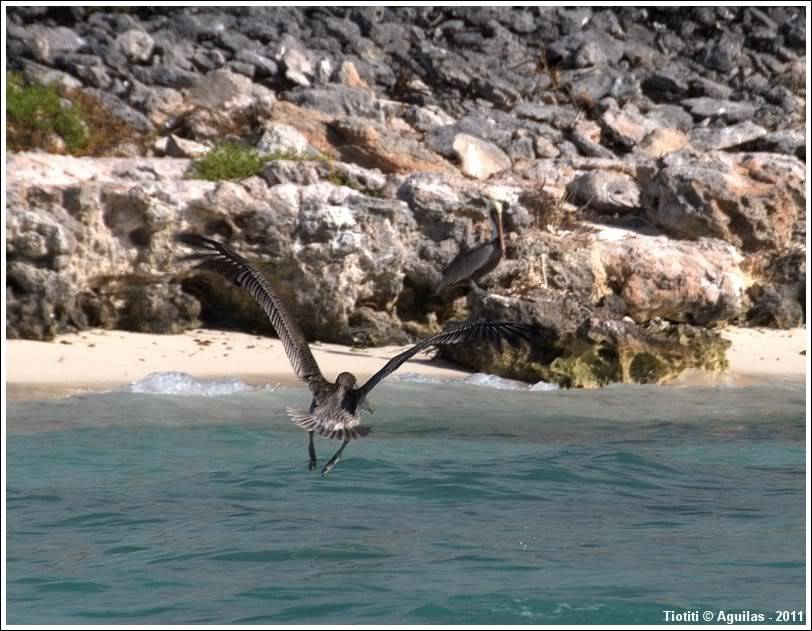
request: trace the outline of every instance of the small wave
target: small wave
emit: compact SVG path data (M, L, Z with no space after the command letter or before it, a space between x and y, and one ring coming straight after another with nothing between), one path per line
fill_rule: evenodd
M405 372L403 373L393 375L389 380L393 382L431 384L443 384L448 382L449 380L437 376L421 374L413 372Z
M539 381L529 387L529 390L535 392L556 390L560 389L558 385L549 382Z
M558 390L559 388L556 384L540 381L531 385L517 380L507 379L494 375L483 373L474 373L461 382L462 383L479 386L505 390L518 391L531 391L536 392Z
M475 373L464 379L462 383L479 386L505 390L528 390L527 384L519 381L504 378L493 375L482 373Z
M183 396L216 396L233 394L253 390L254 388L234 377L228 377L220 379L198 379L186 373L178 372L152 372L142 379L131 383L125 390L129 392L147 394L159 394Z

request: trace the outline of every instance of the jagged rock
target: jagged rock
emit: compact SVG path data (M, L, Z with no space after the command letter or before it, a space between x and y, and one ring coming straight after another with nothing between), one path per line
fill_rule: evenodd
M7 68L35 81L93 92L113 114L141 130L141 142L118 143L116 154L156 151L192 155L185 142L210 143L232 137L254 144L268 128L262 151L316 149L321 160L276 160L238 184L183 180L186 159L81 161L31 153L8 160L8 334L41 337L88 326L129 326L173 330L195 321L268 330L264 317L242 293L199 274L177 276L171 232L186 228L227 239L254 260L267 260L284 285L304 284L303 296L290 295L311 336L360 344L405 341L405 335L433 333L449 318L464 318L480 308L462 292L445 302L432 293L443 266L460 250L490 237L486 197L503 201L508 248L501 265L482 281L494 300L520 301L513 315L525 321L547 321L549 343L540 373L565 384L599 384L615 378L658 382L678 366L705 361L668 345L694 339L710 364L715 342L686 323L789 325L805 317L804 130L806 49L803 11L781 8L694 7L676 14L662 9L481 7L263 7L115 12L106 7L55 9L19 6L8 9ZM497 165L481 172L462 162L453 144L463 133L484 143ZM52 132L42 140L50 150L68 145ZM490 177L487 186L462 174ZM621 188L630 199L616 204ZM152 142L158 125L162 144Z
M607 148L600 145L600 137L601 131L600 126L591 121L578 121L573 127L570 134L570 138L575 145L586 155L592 157L611 159L616 157L612 151Z
M256 330L268 330L265 316L240 292L196 272L182 279L183 291L195 297L194 304L177 294L180 273L173 233L190 230L227 239L248 258L272 263L271 273L286 293L285 299L300 316L306 333L313 338L351 343L399 343L405 340L396 306L409 270L424 264L416 252L433 259L442 246L433 238L423 236L410 208L404 201L363 196L357 189L318 179L310 184L281 183L269 187L261 178L249 178L240 184L181 179L189 161L168 159L81 159L20 154L12 156L9 168L22 177L9 189L8 258L9 336L47 337L86 326L125 327L140 330L167 331L193 325L198 318L210 325L236 324ZM345 181L379 191L386 181L382 174L343 164ZM452 218L451 225L471 226L471 219ZM481 222L487 223L486 211L480 210ZM323 162L306 163L329 169ZM439 275L439 263L430 270Z
M31 82L47 85L54 85L65 90L74 90L79 89L83 86L82 82L69 74L28 60L21 60L21 64L24 76Z
M516 106L513 111L516 116L533 120L544 123L548 123L559 129L568 128L572 126L580 118L575 107L568 105L546 105L530 102L525 102Z
M291 152L304 155L307 154L317 154L316 150L312 147L305 136L292 126L279 123L270 123L257 144L257 150L263 153L270 154L284 152Z
M764 247L780 247L789 244L795 219L805 208L804 182L805 178L803 164L795 158L778 154L717 152L699 155L683 151L666 156L660 169L641 169L641 200L649 219L675 237L693 239L704 237L721 238L747 251L754 251Z
M511 160L499 147L488 142L467 134L457 134L453 143L454 152L461 163L460 167L463 174L469 177L482 180L511 167Z
M19 212L9 215L7 219L7 230L9 234L6 245L6 252L9 259L23 258L41 261L49 268L57 269L57 261L61 256L69 253L71 244L66 230L59 222L48 216L42 216L29 210L19 209Z
M161 86L176 89L186 89L194 87L200 79L200 76L193 72L177 65L165 64L145 66L135 66L131 69L133 77L143 84Z
M794 156L800 160L805 160L806 154L806 137L804 132L799 130L783 130L765 134L746 146L747 148L754 151L761 151L786 154Z
M86 41L73 30L64 26L48 27L35 25L22 29L13 29L9 32L9 36L15 36L25 42L36 60L45 63L51 63L58 55L75 52L85 46Z
M683 79L666 70L661 70L657 69L646 77L641 84L641 88L648 97L657 102L665 102L686 97L688 93L689 89L687 82Z
M112 83L112 79L108 70L104 64L101 58L96 55L79 53L68 53L57 56L56 62L58 66L65 69L80 79L86 84L90 84L93 88L108 89Z
M337 80L342 84L352 88L369 89L369 87L359 74L355 64L349 61L345 61L341 63L337 72Z
M454 119L440 108L435 106L420 107L412 105L403 112L402 117L405 121L417 130L425 133L435 128L440 128L453 125Z
M792 288L787 286L773 287L764 287L755 283L748 292L753 303L752 307L747 314L747 321L749 325L779 328L790 328L802 326L804 322L804 312Z
M101 300L115 296L115 300L118 304L115 315L114 327L125 330L146 333L173 334L180 333L187 329L198 325L200 313L200 303L182 290L180 283L164 282L140 284L129 279L122 279L124 282L113 282L97 293Z
M255 75L255 68L252 64L235 60L232 60L227 63L226 68L231 71L237 74L242 75L250 79L253 79Z
M650 159L657 160L669 154L682 149L689 144L689 139L684 133L676 129L670 128L659 128L653 130L644 137L634 148L635 153Z
M689 110L696 118L709 118L713 119L718 118L728 123L734 123L746 120L752 119L756 111L755 107L749 103L729 101L704 97L684 99L681 104Z
M646 118L662 127L673 128L685 132L693 128L693 117L681 107L677 105L665 104L661 104L648 110L645 114Z
M122 121L131 128L142 133L148 133L152 132L154 128L152 122L145 116L135 109L129 106L126 102L112 94L96 88L83 88L84 92L90 95L104 107L107 112Z
M607 285L624 300L628 313L636 322L641 323L657 318L663 318L673 322L686 322L703 326L735 319L744 313L748 305L745 293L748 281L740 266L742 258L733 247L721 241L703 240L699 242L673 240L660 236L636 235L632 233L615 240L598 240L597 247Z
M159 88L151 88L146 96L143 106L151 123L156 126L161 126L175 119L184 110L184 99L182 93L171 88Z
M189 159L199 158L208 153L210 148L200 143L179 137L172 133L166 140L165 146L162 148L165 155L176 158L191 158Z
M317 110L300 107L284 101L279 101L274 104L271 114L273 123L284 124L294 128L306 138L310 145L325 155L334 156L335 152L330 136L329 125L334 121L333 117Z
M552 141L543 136L538 136L535 141L534 149L537 157L542 159L546 158L550 159L558 157L560 155L560 151Z
M276 99L273 92L263 86L251 82L247 77L233 73L229 70L222 70L220 77L208 77L205 81L198 84L186 104L188 112L170 121L175 124L180 117L180 123L190 135L198 140L216 142L222 140L224 136L245 134L249 132L255 120L270 117L276 103ZM212 92L202 97L202 91L210 79L214 87ZM234 93L230 91L230 85L242 85L242 92ZM219 106L211 105L222 99L227 100Z
M623 44L610 35L600 30L594 29L580 31L559 39L549 45L546 52L548 63L555 64L559 63L566 68L579 68L590 66L609 64L613 65L619 61L623 53Z
M749 121L745 121L736 125L718 129L710 128L696 128L689 133L690 143L697 149L704 151L712 151L737 147L767 135L767 130Z
M255 41L238 31L232 30L224 30L218 33L218 41L224 48L234 53L243 50L252 50L257 47Z
M424 141L432 150L449 159L456 159L456 154L453 145L458 134L466 134L494 144L501 148L506 149L520 137L526 136L532 132L549 134L560 139L561 133L551 129L547 126L531 122L520 122L511 117L491 112L487 114L476 112L465 116L448 124L443 124L432 129L425 135Z
M260 54L253 50L239 49L234 56L236 60L253 66L255 76L259 78L271 76L272 77L276 76L279 72L278 64L273 60Z
M709 42L706 46L702 61L709 68L725 73L729 72L735 68L742 54L743 38L735 34L726 32L714 41Z
M729 86L712 80L706 77L693 77L690 82L691 89L695 94L717 100L727 100L733 95L733 89Z
M315 184L329 176L329 169L325 163L313 161L306 164L291 160L273 160L263 168L261 175L270 186L290 183L300 185Z
M451 171L452 167L439 156L428 150L415 138L403 133L390 130L367 119L354 117L336 121L330 128L336 135L335 147L344 161L351 162L370 168L379 168L386 173L406 173L418 171Z
M576 177L567 187L571 201L577 205L591 208L599 212L608 213L633 211L639 207L640 192L634 179L623 173L608 171L591 171Z
M589 309L575 305L565 297L544 291L519 298L497 298L488 296L476 300L471 315L476 319L502 319L529 322L538 328L540 336L531 343L518 348L456 345L441 348L441 355L464 366L523 380L553 382L565 387L600 387L616 381L630 383L663 383L675 377L687 368L701 368L718 373L727 367L725 352L730 344L713 331L685 324L670 324L657 320L642 326L630 321L608 319Z
M286 49L279 59L284 69L285 77L290 81L298 85L305 87L310 87L311 81L315 75L313 64L303 52L294 48Z
M795 245L784 251L755 254L747 263L747 269L754 282L747 290L753 304L745 319L748 325L788 328L800 325L805 322L805 309L807 289L805 251L801 245Z
M290 102L301 107L318 111L330 115L363 116L372 116L375 110L374 99L368 90L337 84L331 84L326 87L302 90L294 90L288 93L287 97Z
M154 41L152 37L146 32L136 29L132 29L122 33L116 37L115 44L128 60L138 63L143 63L149 61L153 51Z
M203 72L213 71L224 66L226 62L226 57L223 52L217 49L196 49L193 54L192 60L195 65Z
M561 73L563 80L571 84L571 92L576 102L580 103L582 107L591 107L605 97L611 97L623 101L634 99L641 96L641 91L638 80L632 74L605 66L596 66L588 74L584 74L580 71L565 71Z
M234 73L228 70L214 70L197 80L195 84L188 92L188 101L194 105L212 110L218 109L223 110L235 110L244 109L251 106L254 100L253 87L251 80L246 77Z
M643 116L634 107L628 106L622 110L608 109L602 116L600 120L602 126L614 141L627 148L631 148L638 144L652 131L659 126Z

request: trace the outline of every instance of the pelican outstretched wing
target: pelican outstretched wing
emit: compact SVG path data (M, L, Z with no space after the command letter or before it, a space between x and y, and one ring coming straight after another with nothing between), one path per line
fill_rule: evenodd
M307 382L313 391L325 382L317 363L310 350L303 333L272 288L267 278L251 264L227 246L215 240L192 234L177 234L176 240L199 251L179 258L182 260L197 261L196 268L217 273L238 286L244 288L265 313L276 332L294 370L298 377Z
M469 323L452 330L440 333L421 341L410 348L389 360L384 366L359 388L352 392L355 399L356 404L360 404L369 392L381 381L396 370L404 363L418 353L430 347L449 344L468 343L483 341L507 341L512 343L529 339L538 333L533 327L511 322L500 322L484 321L475 323Z

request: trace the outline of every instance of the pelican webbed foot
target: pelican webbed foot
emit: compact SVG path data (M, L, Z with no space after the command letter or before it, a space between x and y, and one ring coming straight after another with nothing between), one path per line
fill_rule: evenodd
M317 461L314 443L314 431L309 431L309 443L308 447L309 457L309 470L314 471L317 465Z
M343 452L350 440L344 440L341 446L335 454L327 463L324 467L322 471L322 476L326 475L338 462Z

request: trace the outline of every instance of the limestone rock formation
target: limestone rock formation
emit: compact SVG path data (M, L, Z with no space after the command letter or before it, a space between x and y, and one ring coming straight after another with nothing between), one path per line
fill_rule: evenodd
M71 158L67 141L52 130L31 151L9 154L6 166L7 336L40 339L93 326L164 333L202 324L271 332L263 315L242 292L179 262L174 233L188 230L222 239L268 271L310 339L361 345L401 343L439 330L453 320L494 316L538 325L542 333L531 349L447 349L450 357L475 369L572 386L595 386L619 380L659 384L688 366L723 367L725 345L715 331L726 324L790 327L806 322L805 103L806 42L803 7L700 7L681 10L653 7L331 7L329 12L302 7L205 7L148 7L125 13L102 7L11 7L7 13L7 70L15 83L54 84L62 107L87 103L111 128L128 130L99 158ZM501 264L482 281L486 297L459 288L442 298L433 293L443 269L458 252L490 238L488 199L501 201L508 247ZM242 144L264 157L251 176L217 182L191 179L190 164L224 141Z

